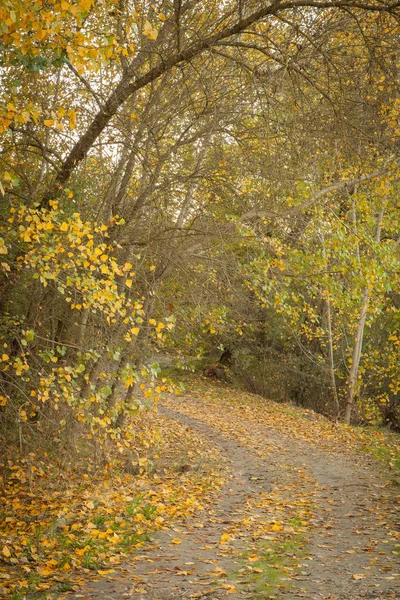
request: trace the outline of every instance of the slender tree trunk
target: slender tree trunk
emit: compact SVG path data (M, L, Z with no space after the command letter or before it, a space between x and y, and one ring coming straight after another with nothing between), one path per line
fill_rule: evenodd
M84 309L81 315L80 324L79 323L78 341L78 345L79 349L82 349L84 345L85 338L87 327L89 316L89 309Z
M337 391L335 372L334 359L333 347L332 324L331 307L330 300L326 299L327 317L328 340L329 356L329 368L331 384L334 403L335 409L335 414L336 418L339 416L340 408Z
M334 359L333 343L332 324L332 315L331 302L328 296L325 302L326 307L327 323L328 340L329 362L329 370L333 399L335 410L335 416L337 420L340 412L340 407L338 397L336 382ZM325 245L325 239L323 234L321 234L321 241L323 250L323 254L325 263L325 268L329 270L328 262Z
M364 289L363 294L359 319L353 348L351 369L348 378L348 388L346 400L346 405L344 422L349 425L351 421L351 417L354 403L358 373L362 350L365 324L368 312L369 296L368 285ZM382 223L384 212L384 208L382 208L378 216L377 223L377 228L375 238L375 242L380 242L381 236ZM356 217L355 204L353 200L352 214L353 212L353 222L355 233L357 233L356 226ZM359 247L357 244L357 256L360 263Z
M122 431L124 428L126 422L128 405L129 398L134 394L135 384L132 384L127 390L124 397L120 411L116 419L115 423L115 427L120 429Z
M104 369L107 361L107 349L97 360L94 364L91 370L87 379L83 385L80 392L80 398L86 398L89 394L93 387L95 387L100 375Z
M350 424L352 411L353 407L357 381L363 341L364 330L368 309L369 297L368 288L365 288L364 290L361 308L352 356L352 363L348 379L348 388L346 400L346 406L344 420L345 424Z

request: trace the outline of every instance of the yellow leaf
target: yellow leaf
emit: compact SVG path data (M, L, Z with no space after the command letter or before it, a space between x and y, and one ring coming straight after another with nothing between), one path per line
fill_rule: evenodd
M248 557L248 561L251 562L255 562L259 560L259 556L254 554L249 556Z
M280 525L276 524L275 523L272 527L272 531L281 531L282 527Z
M174 538L171 542L172 544L179 545L182 543L180 539L178 538Z
M229 593L236 593L236 590L235 586L227 584L222 584L220 587L224 589Z
M52 566L53 567L57 566L58 562L54 559L49 560L46 564L49 566Z
M39 574L45 577L53 574L54 573L53 569L46 567L42 567L38 569Z
M137 336L140 330L138 329L140 328L135 327L130 330L133 335Z
M8 547L6 546L4 546L2 550L2 554L6 557L7 557L7 558L11 556L11 553Z
M69 121L69 125L70 129L75 129L76 125L76 112L73 110L69 110L68 113Z
M132 281L131 279L127 279L125 283L128 288L131 288L132 286Z
M79 5L80 9L84 11L88 11L92 5L94 1L95 0L80 0Z
M44 590L49 589L52 585L52 583L50 582L46 583L40 583L36 584L38 590ZM21 583L20 584L21 586Z
M156 40L158 36L158 32L146 19L143 29L143 34L151 40Z
M106 575L112 573L116 572L115 571L114 569L109 569L107 570L97 570L97 573L101 575Z
M152 271L154 271L156 268L156 266L154 265L152 265L149 270Z
M64 231L62 232L68 231L68 224L65 222L63 222L60 227L60 231Z
M54 120L52 119L46 119L48 120L44 120L44 122L43 122L45 126L50 127L54 124Z
M3 362L4 361L7 361L9 358L10 357L6 354L2 354L1 358Z

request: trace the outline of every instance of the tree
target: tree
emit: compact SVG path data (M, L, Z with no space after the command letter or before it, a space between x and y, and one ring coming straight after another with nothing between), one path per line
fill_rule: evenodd
M296 216L329 193L343 189L343 179L361 184L386 167L396 126L394 44L398 3L365 3L344 2L208 3L204 12L193 2L55 2L49 11L47 3L8 1L0 11L4 23L1 34L2 88L0 125L3 136L1 151L2 234L0 245L3 268L0 291L3 318L2 397L5 418L17 423L29 407L50 423L54 416L64 424L69 418L85 422L94 436L120 435L126 413L135 409L134 388L142 383L145 359L166 343L166 333L175 330L175 315L157 298L181 269L191 270L208 245L218 257L221 235L232 236L233 244L224 252L231 262L257 255L257 244L247 250L243 240L254 234L247 221L263 215L274 220L264 227L264 244L279 270L278 244L303 242L308 218L297 218L288 242L286 215ZM378 84L383 88L381 97L367 95ZM239 218L244 224L238 235L234 224ZM384 115L385 126L374 128ZM353 133L361 126L362 134L356 139ZM343 52L343 38L351 52Z

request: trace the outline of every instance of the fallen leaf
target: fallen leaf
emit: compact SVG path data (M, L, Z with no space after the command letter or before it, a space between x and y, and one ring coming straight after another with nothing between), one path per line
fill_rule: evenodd
M106 570L97 570L97 573L101 575L106 575L112 573L116 572L115 571L114 569L108 569Z

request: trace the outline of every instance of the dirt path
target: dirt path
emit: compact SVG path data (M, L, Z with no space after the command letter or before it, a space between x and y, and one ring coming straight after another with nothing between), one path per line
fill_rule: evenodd
M199 513L197 521L183 523L169 531L161 532L154 537L153 544L128 564L124 565L123 576L94 582L73 596L90 600L103 599L167 600L196 598L206 600L273 598L319 600L400 599L399 565L394 565L387 514L391 508L389 492L365 459L351 454L344 456L321 451L304 442L296 440L243 418L241 425L253 441L253 448L245 447L226 432L221 433L207 411L207 403L197 400L188 403L186 398L184 412L207 416L211 424L183 413L178 401L160 409L164 417L181 423L207 438L231 462L231 477L222 490L216 503ZM278 594L272 595L253 579L255 569L247 561L253 557L242 558L245 552L257 552L258 537L251 528L244 527L243 523L258 522L268 516L265 502L275 489L285 490L284 504L290 506L300 485L312 500L313 512L310 520L312 534L303 554L294 549L292 558L296 568L286 565ZM272 538L267 535L265 539L267 546Z
M400 583L399 565L393 564L392 544L387 538L385 507L392 501L385 494L385 485L376 483L378 478L367 462L336 454L328 455L322 452L298 447L293 459L310 471L318 483L318 492L315 499L317 508L316 512L315 529L308 548L309 571L306 577L297 577L299 592L289 597L298 598L329 598L341 600L364 598L375 599L400 597Z

